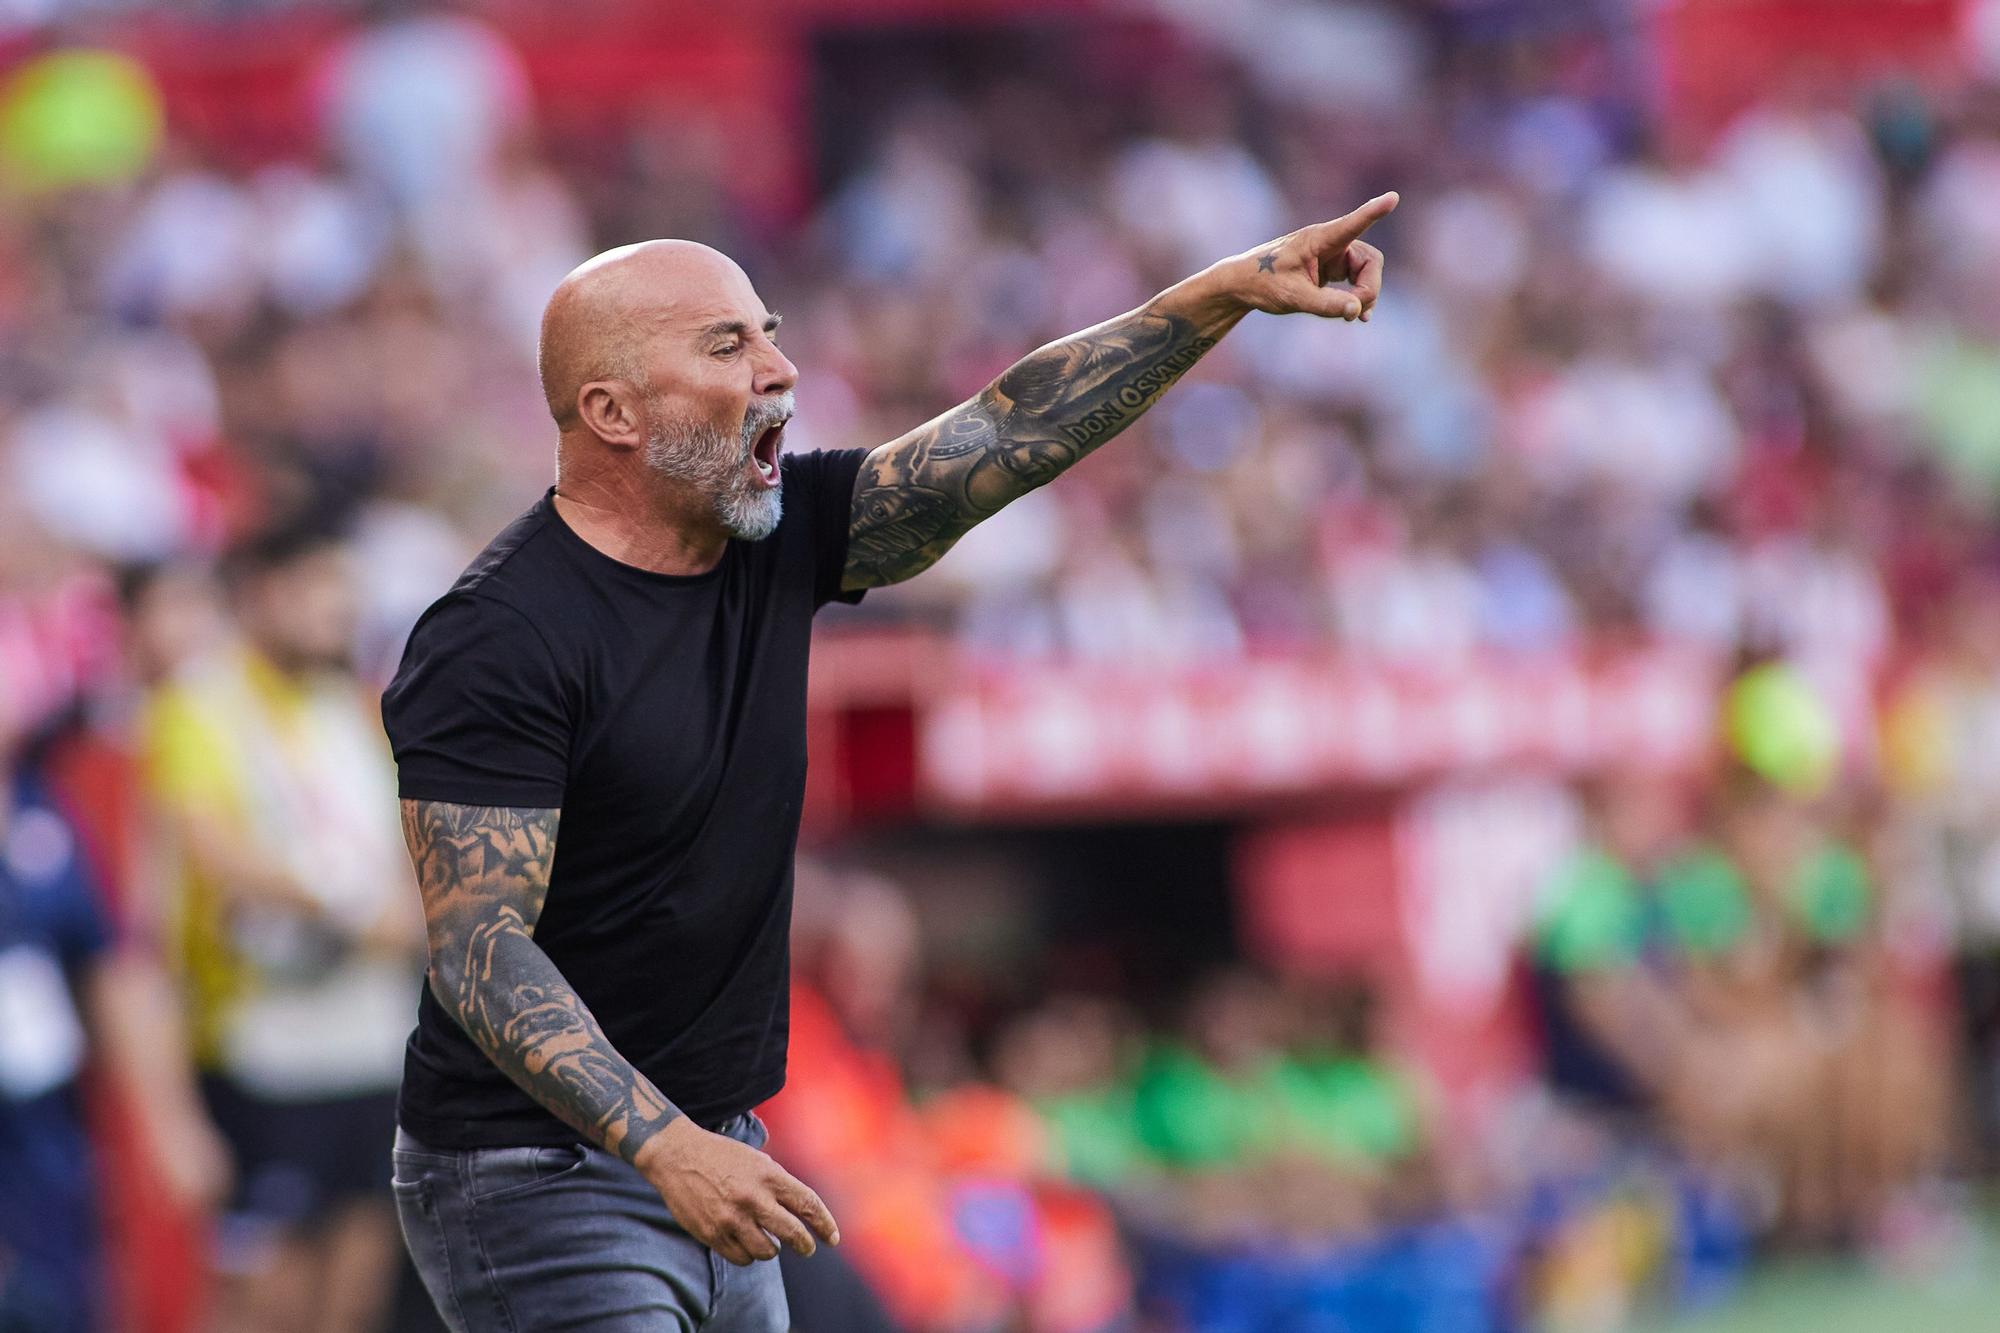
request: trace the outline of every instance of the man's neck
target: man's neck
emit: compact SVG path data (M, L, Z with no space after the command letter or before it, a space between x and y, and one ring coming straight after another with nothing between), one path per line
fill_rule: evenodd
M726 550L728 535L712 519L691 510L688 497L645 485L642 481L601 473L559 476L554 502L561 518L584 542L615 561L658 574L687 575L706 573L717 565Z

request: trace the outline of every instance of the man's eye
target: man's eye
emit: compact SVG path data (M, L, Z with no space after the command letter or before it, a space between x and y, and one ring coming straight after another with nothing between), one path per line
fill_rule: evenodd
M718 356L722 356L733 355L738 349L738 345L732 343L716 348L714 354Z

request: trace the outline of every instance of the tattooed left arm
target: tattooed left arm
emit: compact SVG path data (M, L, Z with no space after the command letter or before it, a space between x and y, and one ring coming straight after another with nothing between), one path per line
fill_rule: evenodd
M403 829L420 885L430 939L429 986L434 997L493 1063L533 1099L596 1144L624 1158L657 1190L682 1229L739 1266L775 1256L780 1241L801 1254L812 1254L816 1238L838 1243L837 1225L819 1197L760 1150L695 1125L616 1050L591 1011L534 938L553 870L559 809L487 807L404 799Z
M437 1001L499 1069L545 1108L606 1149L634 1162L645 1145L681 1113L613 1047L594 1015L534 939L553 867L560 810L476 806L405 799L402 803L404 836L419 880L430 947L428 985Z
M1340 219L1306 228L1215 265L1169 289L1133 312L1036 350L1006 371L980 394L907 435L871 450L856 480L843 588L852 590L899 582L929 567L978 522L1053 478L1131 424L1251 310L1366 320L1380 290L1383 255L1358 237L1397 205L1397 196L1388 193Z

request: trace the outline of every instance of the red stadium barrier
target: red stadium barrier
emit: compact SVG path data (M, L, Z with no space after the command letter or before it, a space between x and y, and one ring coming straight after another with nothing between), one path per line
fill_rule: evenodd
M917 811L959 819L1225 813L1257 803L1343 791L1398 788L1435 777L1505 768L1573 773L1618 757L1676 769L1702 759L1712 736L1722 663L1664 648L1586 658L1565 656L1486 660L1447 670L1407 670L1332 656L1253 660L1188 669L1043 662L1001 665L956 659L948 649L918 637L831 636L816 649L813 702L817 725L812 797L819 827L860 815Z
M1402 786L1428 777L1507 766L1564 771L1587 768L1618 755L1674 768L1698 759L1710 737L1717 667L1685 656L1663 653L1622 657L1595 667L1564 659L1491 662L1460 671L1407 671L1337 659L1266 661L1176 673L1082 666L1053 666L973 673L951 692L927 700L918 718L918 797L925 807L962 813L1120 807L1226 806L1340 788Z

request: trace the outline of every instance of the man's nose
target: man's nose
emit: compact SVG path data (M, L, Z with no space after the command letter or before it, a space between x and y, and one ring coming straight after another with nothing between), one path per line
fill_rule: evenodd
M775 394L787 392L794 388L798 379L798 370L775 344L770 344L758 370L756 390L759 394Z

